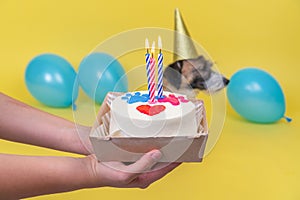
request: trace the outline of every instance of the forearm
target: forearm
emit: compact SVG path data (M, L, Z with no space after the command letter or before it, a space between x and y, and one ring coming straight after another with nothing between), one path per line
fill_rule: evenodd
M8 140L41 146L59 150L83 154L88 154L90 153L86 146L89 145L89 141L81 141L89 137L79 137L79 134L83 135L89 133L89 127L79 126L69 121L34 108L0 93L0 108L1 112L0 119L0 138Z
M0 154L1 165L0 166L0 193L1 199L16 199L46 194L70 191L93 186L94 177L89 168L89 157L81 158L59 157L46 157L24 156Z

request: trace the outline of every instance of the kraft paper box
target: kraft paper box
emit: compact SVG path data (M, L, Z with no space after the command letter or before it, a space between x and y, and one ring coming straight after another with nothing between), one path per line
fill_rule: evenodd
M159 149L163 155L160 162L200 162L202 161L208 135L206 116L205 109L202 100L189 99L196 105L196 119L198 123L198 132L193 136L172 136L168 137L166 136L158 137L160 136L150 137L131 137L119 135L109 135L110 111L110 102L118 96L123 95L123 93L108 93L98 113L97 119L92 128L90 135L90 140L93 146L96 155L99 161L105 161L135 162L145 153L154 149Z

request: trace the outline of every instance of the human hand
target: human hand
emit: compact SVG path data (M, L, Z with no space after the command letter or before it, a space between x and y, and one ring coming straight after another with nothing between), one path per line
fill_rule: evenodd
M159 150L154 150L149 152L142 156L139 160L134 163L129 165L119 162L103 162L105 163L98 162L96 156L94 155L87 156L85 160L87 162L89 174L92 176L92 180L91 187L100 187L107 186L125 188L131 188L135 187L140 188L147 188L151 184L164 176L181 164L179 163L168 163L162 164L158 162L162 155ZM156 165L154 169L152 168Z
M147 153L136 162L130 165L126 165L119 162L98 162L96 157L93 154L86 157L75 158L71 157L53 156L32 156L0 154L0 162L6 165L0 165L0 180L7 180L5 181L0 181L0 199L18 199L31 197L40 195L71 191L86 188L91 188L109 186L113 187L130 188L135 187L142 188L146 188L152 183L164 176L180 164L178 163L168 163L161 165L161 163L157 164L161 155L160 151L154 150Z

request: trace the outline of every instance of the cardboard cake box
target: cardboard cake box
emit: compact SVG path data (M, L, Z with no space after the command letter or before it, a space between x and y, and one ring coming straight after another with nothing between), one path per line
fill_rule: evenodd
M94 149L94 151L99 161L103 161L104 162L109 161L132 162L136 161L144 154L154 149L159 149L163 155L159 162L200 162L202 161L208 135L206 116L204 105L202 100L188 99L196 105L196 120L198 123L198 132L193 136L164 136L142 137L131 137L119 135L109 135L110 111L110 104L112 100L118 96L125 94L123 93L110 93L108 93L98 113L97 118L90 132L90 140Z

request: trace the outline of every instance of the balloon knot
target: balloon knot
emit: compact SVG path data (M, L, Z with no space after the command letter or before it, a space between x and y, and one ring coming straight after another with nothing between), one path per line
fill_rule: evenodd
M291 122L292 120L293 119L286 116L283 117L285 118L287 122Z

